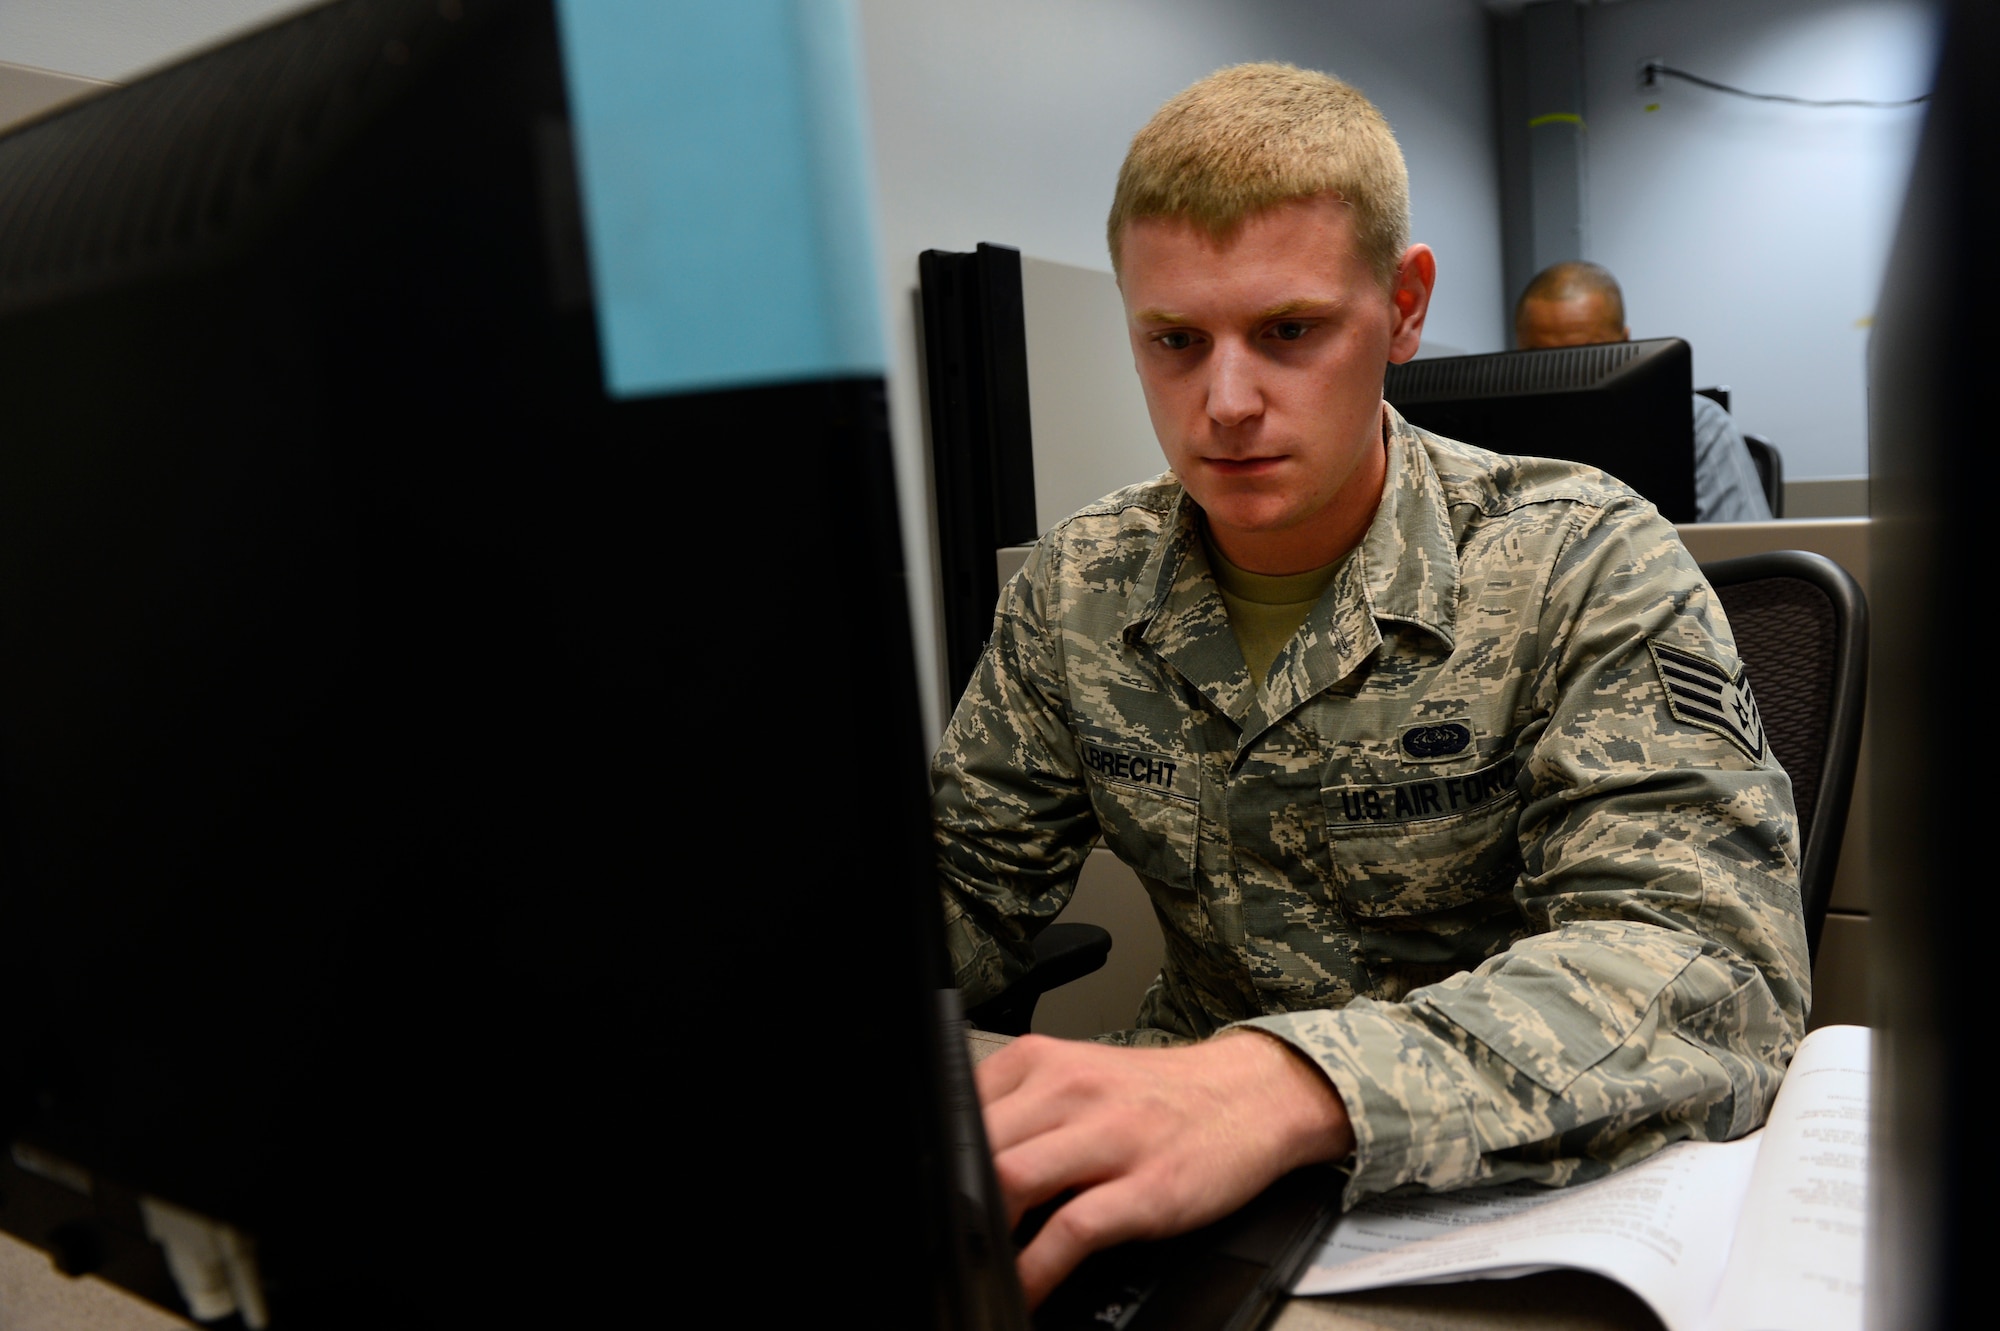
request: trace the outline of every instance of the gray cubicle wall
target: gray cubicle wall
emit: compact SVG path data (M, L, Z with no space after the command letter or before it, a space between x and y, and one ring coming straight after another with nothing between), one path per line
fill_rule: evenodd
M1110 273L1024 256L1021 265L1038 519L1042 530L1099 496L1159 473L1167 466L1153 433L1131 357L1119 291ZM1131 1025L1141 998L1164 958L1160 933L1144 891L1133 873L1101 846L1090 856L1065 919L1101 924L1113 933L1113 948L1105 968L1046 996L1038 1003L1035 1030L1077 1038ZM999 577L1009 578L1025 557L1026 546L999 551Z
M1026 334L1037 513L1042 530L1100 496L1159 473L1167 466L1153 432L1131 357L1121 298L1110 273L1024 256L1020 262Z

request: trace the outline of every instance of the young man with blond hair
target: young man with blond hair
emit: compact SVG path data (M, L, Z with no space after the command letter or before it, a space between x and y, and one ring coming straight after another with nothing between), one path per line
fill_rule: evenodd
M1430 249L1410 242L1405 168L1387 123L1360 93L1330 77L1277 64L1223 69L1169 101L1133 141L1110 214L1109 238L1137 370L1170 472L1091 504L1049 531L1002 595L992 638L938 751L932 777L947 930L959 982L974 1003L1019 975L1099 838L1143 880L1165 934L1166 960L1131 1029L1096 1043L1022 1038L977 1070L996 1171L1013 1217L1054 1204L1017 1264L1036 1303L1092 1249L1186 1230L1229 1212L1295 1166L1338 1163L1346 1202L1401 1186L1446 1189L1523 1177L1558 1185L1604 1174L1680 1137L1734 1137L1759 1125L1804 1026L1808 978L1790 786L1767 747L1720 607L1668 524L1629 488L1572 463L1495 455L1411 428L1381 397L1385 366L1416 354L1437 271Z

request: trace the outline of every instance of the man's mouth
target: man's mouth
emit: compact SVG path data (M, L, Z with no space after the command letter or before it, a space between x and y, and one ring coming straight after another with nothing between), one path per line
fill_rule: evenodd
M1213 470L1224 475L1254 475L1274 469L1284 461L1283 455L1273 455L1238 458L1210 457L1203 460Z

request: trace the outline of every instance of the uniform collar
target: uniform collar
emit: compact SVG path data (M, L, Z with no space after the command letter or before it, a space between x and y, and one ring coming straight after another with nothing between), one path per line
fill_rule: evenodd
M1275 663L1268 699L1253 688L1215 583L1200 533L1198 505L1181 489L1130 592L1123 636L1156 652L1217 708L1245 727L1245 739L1359 668L1383 641L1379 620L1412 625L1452 649L1459 568L1442 486L1416 431L1385 403L1387 463L1382 500L1359 547L1345 561L1296 636Z
M1217 587L1201 535L1199 507L1184 489L1176 489L1173 506L1129 594L1124 636L1128 642L1150 648L1200 691L1217 710L1241 723L1256 694Z
M1443 487L1418 431L1385 402L1388 442L1388 471L1382 500L1360 547L1366 590L1375 618L1408 624L1428 632L1448 650L1454 646L1459 570L1456 541L1445 502Z

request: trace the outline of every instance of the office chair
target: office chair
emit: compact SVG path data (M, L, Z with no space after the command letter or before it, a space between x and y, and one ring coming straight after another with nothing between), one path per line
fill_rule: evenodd
M1783 518L1783 470L1781 454L1774 444L1762 436L1745 433L1743 438L1755 464L1773 518Z
M997 1034L1021 1035L1029 1032L1038 998L1045 992L1100 969L1105 964L1112 941L1108 930L1094 924L1057 922L1046 926L1034 941L1035 961L1031 969L1000 994L967 1010L966 1015L974 1027Z
M1754 462L1773 518L1783 518L1783 476L1781 455L1775 446L1765 437L1745 433L1743 437ZM1730 410L1731 389L1726 385L1694 389L1695 393L1716 402L1726 412Z
M1825 555L1783 549L1702 564L1702 570L1722 602L1753 689L1768 743L1792 780L1802 851L1800 882L1810 956L1815 959L1836 872L1858 757L1864 709L1868 640L1865 596L1852 576Z

